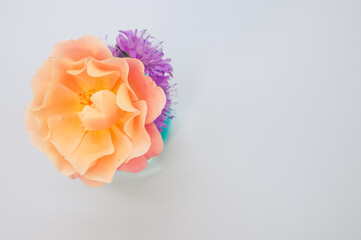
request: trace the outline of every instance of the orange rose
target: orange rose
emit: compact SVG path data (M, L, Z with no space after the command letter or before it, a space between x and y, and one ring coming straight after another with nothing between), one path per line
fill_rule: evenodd
M116 170L138 172L145 168L149 158L156 156L162 151L163 141L159 132L153 122L160 114L166 103L166 97L164 91L154 83L150 77L144 76L144 67L141 61L131 58L120 58L114 57L103 41L93 36L84 36L77 40L72 40L58 43L54 48L48 60L43 63L31 81L34 98L28 107L25 114L25 122L32 144L47 155L61 173L72 178L78 177L89 186L100 186L111 181Z

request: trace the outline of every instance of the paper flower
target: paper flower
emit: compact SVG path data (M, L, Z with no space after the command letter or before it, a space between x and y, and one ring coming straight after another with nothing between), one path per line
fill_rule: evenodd
M25 122L31 142L48 156L61 173L72 178L79 178L89 186L99 186L111 182L116 170L132 172L139 172L147 166L147 160L160 154L163 147L163 142L159 129L165 125L157 123L167 103L167 94L160 85L153 78L140 59L129 57L114 56L104 42L93 36L84 36L77 40L72 40L58 43L54 48L48 59L41 66L31 81L34 98L28 107L25 114Z

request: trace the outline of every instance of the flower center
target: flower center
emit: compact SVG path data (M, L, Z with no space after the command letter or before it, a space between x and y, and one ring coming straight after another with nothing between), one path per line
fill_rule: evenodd
M92 103L90 99L91 97L95 92L95 88L91 89L87 91L85 91L80 94L79 93L80 101L80 105L81 103L82 107L85 107L87 105L93 104Z

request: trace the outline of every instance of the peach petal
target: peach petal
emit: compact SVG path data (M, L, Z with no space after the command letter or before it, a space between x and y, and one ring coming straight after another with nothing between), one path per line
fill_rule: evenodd
M72 91L61 84L53 82L49 84L48 89L46 93L44 98L43 105L39 108L35 110L35 111L40 113L43 117L47 116L64 114L72 112L76 112L82 109L80 102L79 96Z
M53 72L53 80L54 82L58 82L71 90L77 94L83 93L84 89L90 89L90 87L88 83L80 78L79 76L86 72L86 66L88 59L82 59L78 61L75 61L71 59L67 58L63 58L61 59L57 59L56 66Z
M45 94L49 83L50 83L53 69L56 60L54 59L49 59L42 63L42 64L35 74L31 80L31 86L34 97L33 102L34 107L38 107L42 105Z
M139 157L131 159L126 163L124 163L118 167L118 170L123 171L130 172L134 173L142 171L147 165L147 162L150 158L158 156L162 151L163 147L163 141L161 135L153 122L150 124L146 125L146 129L151 139L151 145L147 153Z
M101 182L88 179L87 178L83 176L79 176L79 180L80 178L87 186L92 187L100 187L104 185L105 183L106 182Z
M139 100L141 101L135 102L133 103L135 107L139 110L140 110L140 114L135 117L130 121L134 121L133 126L132 133L132 137L130 137L130 139L133 145L133 152L129 159L134 158L142 155L146 153L149 149L151 144L151 140L150 137L145 128L145 118L147 111L147 106L145 101Z
M136 111L138 112L123 112L122 115L117 124L126 134L129 137L133 136L134 128L134 121L133 121L136 116L140 114L140 111Z
M159 155L162 152L163 148L163 141L162 137L155 124L153 123L149 124L148 123L145 127L151 139L151 145L147 153L143 155L147 160L153 157L155 157Z
M77 62L67 59L62 59L62 64L72 70L66 70L67 76L62 75L61 78L69 79L73 86L68 88L74 89L76 88L78 94L84 91L88 90L93 89L97 91L105 89L113 89L120 82L126 80L128 72L128 66L125 60L121 61L115 60L117 58L110 58L114 60L107 60L99 61L93 58L86 58L88 59L83 59ZM120 69L116 64L120 64L124 69ZM79 62L83 60L84 66L82 67ZM78 68L75 68L76 65L79 65ZM80 86L81 91L79 91L79 87L76 86Z
M72 174L76 173L76 171L70 163L66 160L65 160L63 156L59 154L59 153L56 149L51 143L47 143L45 146L45 153L50 159L53 163L54 165L63 175L68 176L72 175Z
M123 130L127 135L128 137L132 138L134 134L134 119L138 114L139 116L140 112L137 114L135 114L129 118L127 122L123 123Z
M74 181L75 179L80 177L80 174L76 172L77 173L75 173L71 175L69 175L69 178L73 179Z
M90 180L96 180L94 181L104 182L108 183L112 181L115 172L118 166L124 162L130 155L132 151L132 145L129 139L115 126L111 128L111 132L114 148L115 146L115 152L112 154L98 159L97 163L85 173L84 177Z
M155 83L150 77L144 76L144 66L140 60L131 58L124 58L128 61L129 69L128 81L130 86L140 100L145 100L147 104L147 109L148 109L146 118L145 123L147 124L152 122L158 117L165 106L166 102L166 97L164 92L162 88L158 87Z
M112 92L108 90L102 90L93 94L90 99L93 104L90 106L88 105L84 107L83 111L78 114L86 130L90 130L95 131L103 129L108 128L116 124L116 123L120 118L122 113L120 109L116 103L116 95Z
M87 73L86 68L87 70L87 66L89 59L90 58L84 58L77 61L72 60L74 59L64 58L57 59L63 66L66 72L67 73L74 76L78 76L82 74L86 74Z
M82 109L80 104L79 97L73 92L71 90L60 84L55 82L51 82L46 92L43 102L42 106L35 109L34 108L30 110L31 114L33 115L37 122L39 127L38 126L37 134L42 138L46 137L48 133L47 117L54 115L60 115L78 111Z
M131 159L130 161L119 166L117 170L122 171L130 172L132 173L136 173L141 171L145 169L147 165L147 159L146 159L142 157L138 157L138 158Z
M85 130L81 122L76 113L73 113L65 115L57 115L49 117L48 121L49 133L48 139L52 142L55 147L61 155L66 156L72 153L79 145L85 133Z
M131 88L129 87L128 80L129 67L127 62L124 58L120 58L114 57L105 60L99 61L92 59L91 63L89 65L88 69L88 73L90 76L97 77L103 77L101 78L108 77L108 75L110 75L114 74L113 72L119 73L118 74L118 78L112 89L113 93L117 93L118 89L121 84L126 83L129 89L130 93L130 97L133 99L138 100L135 95ZM109 86L107 89L111 89Z
M126 83L124 83L120 85L117 92L117 96L116 101L119 107L125 111L130 112L138 112L138 109L135 108L132 103L129 95L129 91L127 86Z
M114 153L114 147L112 143L111 136L108 129L97 131L91 132L87 132L84 137L77 149L74 152L67 156L65 156L65 159L68 160L79 173L79 174L84 175L87 170L94 164L97 159L110 154Z
M111 68L111 66L107 66L106 62L100 61L95 60L97 59L90 58L88 62L87 63L87 69L86 76L81 76L89 85L90 87L95 89L97 90L108 89L112 89L117 82L119 78L121 73L116 69L116 67Z
M112 67L107 64L108 63L110 62L109 59L101 61L98 61L95 59L90 58L90 59L87 64L87 72L89 76L96 77L101 77L116 73L117 72L115 67L114 66Z
M77 178L78 178L84 182L87 186L92 187L100 187L104 185L106 183L87 179L86 177L82 176L78 173L75 173L71 175L68 177L74 180Z
M95 36L86 35L81 37L77 40L71 40L60 42L54 46L52 53L50 54L50 58L61 58L63 57L70 58L76 61L88 57L92 57L98 60L101 60L113 57L112 54L105 43L102 40Z
M44 146L43 137L40 135L38 131L39 127L35 117L34 116L31 112L33 107L33 100L28 106L26 109L24 117L24 121L28 134L30 141L35 147L41 151L44 151Z

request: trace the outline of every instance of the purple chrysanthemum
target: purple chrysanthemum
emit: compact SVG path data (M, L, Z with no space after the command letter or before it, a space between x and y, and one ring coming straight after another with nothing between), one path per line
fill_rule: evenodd
M166 104L161 114L154 122L160 132L167 127L165 121L169 118L173 118L171 111L171 86L169 83L170 78L173 77L172 73L173 69L170 63L171 59L163 59L164 55L160 45L161 43L157 45L153 44L150 40L152 38L145 30L138 32L138 30L120 31L116 39L116 46L108 46L114 57L129 57L141 60L145 68L145 74L149 75L157 85L163 89L166 95Z

